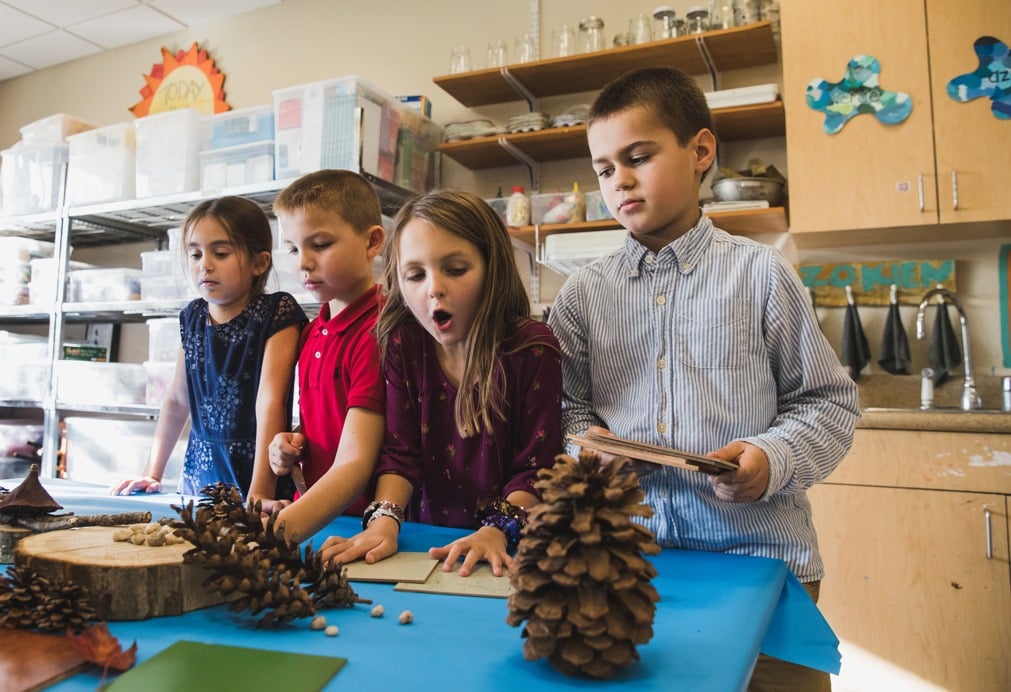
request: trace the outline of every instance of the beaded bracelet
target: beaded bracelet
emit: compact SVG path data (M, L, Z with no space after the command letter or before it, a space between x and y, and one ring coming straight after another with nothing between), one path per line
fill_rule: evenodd
M476 513L476 518L482 525L496 528L503 532L507 540L507 549L515 550L527 521L527 513L525 509L513 504L504 498L500 497L493 500L483 507L478 509Z
M387 516L394 519L397 523L399 529L405 519L404 510L398 505L392 502L381 500L376 500L369 504L363 514L362 521L362 525L363 529L367 529L370 524L376 519L382 516Z

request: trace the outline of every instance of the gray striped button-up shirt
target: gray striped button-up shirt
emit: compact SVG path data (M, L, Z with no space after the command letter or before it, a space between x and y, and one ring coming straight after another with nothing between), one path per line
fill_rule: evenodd
M802 582L821 579L823 570L806 490L829 475L847 452L859 413L857 391L819 327L807 294L794 268L777 249L718 230L704 214L694 228L655 254L628 235L623 248L577 271L565 282L553 305L549 319L563 352L563 432L578 433L599 424L624 437L702 454L739 439L760 447L769 458L770 474L767 493L755 503L732 503L717 499L706 474L665 467L640 478L654 516L644 521L663 546L782 558Z

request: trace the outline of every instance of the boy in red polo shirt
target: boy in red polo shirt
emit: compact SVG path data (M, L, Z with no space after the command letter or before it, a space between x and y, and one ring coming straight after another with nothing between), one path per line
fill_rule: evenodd
M277 526L283 526L288 540L305 540L342 512L361 515L375 488L369 484L384 436L385 386L373 330L378 312L380 293L373 274L373 262L382 249L384 234L379 200L371 185L359 174L344 170L324 170L305 175L283 190L273 204L284 239L304 287L322 304L319 315L304 329L298 363L300 431L277 433L268 450L271 467L278 476L292 473L292 468L299 465L307 487L293 504L277 501L264 505L264 512L279 511Z

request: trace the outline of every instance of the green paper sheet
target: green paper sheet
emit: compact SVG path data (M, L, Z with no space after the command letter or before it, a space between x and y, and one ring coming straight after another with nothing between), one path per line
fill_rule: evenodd
M303 690L321 690L346 662L345 658L332 657L185 641L178 641L149 659L120 675L104 689L111 691L175 692L185 689L281 689L292 692Z

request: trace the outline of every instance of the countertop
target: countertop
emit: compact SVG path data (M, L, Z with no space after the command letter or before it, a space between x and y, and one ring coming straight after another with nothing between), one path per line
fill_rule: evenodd
M268 630L255 629L244 614L231 614L225 605L201 609L178 616L108 623L111 631L126 647L137 640L139 664L179 640L214 642L244 647L344 657L349 661L325 689L428 689L545 690L630 687L640 690L668 690L673 685L694 690L743 690L759 651L837 673L839 665L838 641L802 586L781 561L736 555L667 549L650 559L659 571L653 582L661 597L656 609L653 640L637 648L641 658L607 682L565 677L544 661L524 661L520 628L507 626L505 599L396 592L392 584L354 583L357 594L386 606L386 618L370 618L368 607L325 611L329 621L340 626L340 635L332 639L310 630L305 622ZM180 502L180 495L109 497L102 487L48 479L44 486L66 509L80 514L149 509L157 516L175 515L167 504ZM417 551L449 542L464 532L406 522L401 535L401 550ZM87 671L54 685L53 690L95 690L100 673ZM341 516L317 536L353 533L358 519ZM399 626L395 615L408 607L414 614L414 624ZM7 480L0 483L10 488L17 483Z
M974 379L983 404L983 410L967 412L959 408L964 381L962 378L952 378L934 388L933 408L920 409L921 377L912 375L864 375L857 381L862 411L857 428L1011 434L1011 412L1000 411L1000 376L985 375Z

